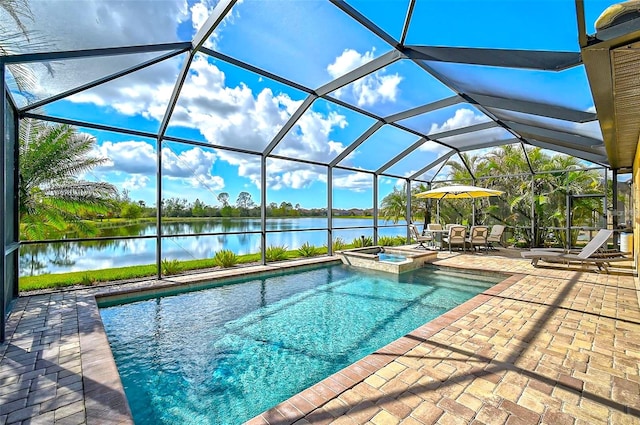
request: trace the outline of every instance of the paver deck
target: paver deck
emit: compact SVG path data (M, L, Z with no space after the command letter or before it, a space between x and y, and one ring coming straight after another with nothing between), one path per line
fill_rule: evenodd
M250 424L432 424L640 424L640 312L637 281L632 275L600 274L577 268L558 267L534 269L527 261L499 256L441 254L438 266L513 273L510 278L460 306L251 420ZM178 279L20 297L9 318L8 341L0 346L0 423L94 424L131 423L131 416L102 326L95 301L95 294L161 285L174 285L192 277ZM267 272L278 267L260 267Z

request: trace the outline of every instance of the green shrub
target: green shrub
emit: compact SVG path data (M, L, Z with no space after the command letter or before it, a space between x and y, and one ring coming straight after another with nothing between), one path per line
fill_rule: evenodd
M334 252L340 250L342 250L346 248L346 244L344 240L342 238L338 237L339 238L335 238L332 244L332 248Z
M93 276L88 275L90 274L86 274L82 276L80 283L81 285L90 286L91 286L97 282L97 279Z
M397 237L386 236L382 236L378 238L378 245L383 246L394 246L399 245Z
M407 240L407 238L402 236L396 236L395 239L395 245L399 246L400 245L404 245L408 243Z
M214 265L219 267L226 268L235 266L238 262L238 258L236 254L230 250L221 250L216 252L214 256L213 261Z
M360 237L358 238L354 238L352 242L353 247L357 248L362 247L372 246L373 245L373 241L372 237L366 237L362 238Z
M315 256L319 254L319 250L315 246L311 245L307 242L305 242L298 250L298 254L303 257L311 257Z
M284 246L271 246L267 247L265 256L267 261L279 261L287 259L287 247L283 245Z
M162 266L162 271L163 275L173 275L179 273L182 269L179 261L176 259L171 260L163 259L161 264Z

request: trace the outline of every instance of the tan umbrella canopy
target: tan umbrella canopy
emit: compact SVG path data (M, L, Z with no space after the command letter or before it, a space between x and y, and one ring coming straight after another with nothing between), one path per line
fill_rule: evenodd
M414 195L418 198L428 198L440 200L441 199L467 199L502 195L505 192L501 191L473 186L461 185L452 185L433 189Z

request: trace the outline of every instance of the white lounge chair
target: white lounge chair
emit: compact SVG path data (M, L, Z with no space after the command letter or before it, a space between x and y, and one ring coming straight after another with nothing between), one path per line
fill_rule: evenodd
M523 258L530 259L533 266L537 267L538 261L570 263L593 264L597 266L599 270L608 270L607 268L611 262L620 261L630 261L630 259L621 254L620 256L612 256L599 254L598 250L604 246L613 233L613 230L601 229L582 250L577 253L563 252L555 250L543 249L533 249L529 251L520 253Z

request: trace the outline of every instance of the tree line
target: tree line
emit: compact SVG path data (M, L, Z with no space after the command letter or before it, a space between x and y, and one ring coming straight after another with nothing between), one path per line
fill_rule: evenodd
M520 241L527 246L540 246L550 243L574 246L579 233L576 229L570 233L571 241L566 241L567 199L569 195L594 195L574 199L570 218L572 227L598 228L606 225L607 213L604 209L604 198L608 198L608 205L612 205L612 181L605 188L603 170L588 169L580 159L561 154L551 155L538 147L527 147L527 159L520 145L504 145L478 155L467 153L460 154L465 163L458 161L448 161L447 182L434 182L433 188L453 184L475 185L503 191L503 196L477 199L473 202L469 200L435 200L416 198L415 194L431 189L425 183L412 187L412 217L425 223L434 222L439 213L441 223L486 224L503 224L511 229L515 242ZM380 216L395 222L405 217L407 201L406 188L396 188L381 201ZM622 208L626 201L626 194L619 189L618 205L614 209Z
M184 198L173 197L162 200L161 208L163 217L203 218L208 217L216 218L249 217L261 217L261 206L254 202L250 193L241 191L233 205L230 201L230 194L222 191L217 198L219 205L210 205L203 202L199 198L192 202ZM89 214L89 218L105 218L120 217L130 219L136 219L144 217L156 217L157 211L155 206L147 206L144 201L133 201L128 196L126 189L116 202L118 208L114 208L105 215ZM327 217L327 208L302 208L299 203L294 205L289 202L284 201L279 204L273 201L267 205L267 216L276 218L285 217ZM373 216L373 209L357 209L334 209L333 214L339 216Z

